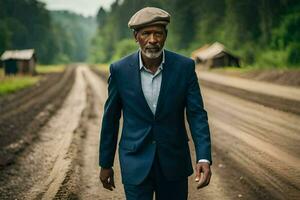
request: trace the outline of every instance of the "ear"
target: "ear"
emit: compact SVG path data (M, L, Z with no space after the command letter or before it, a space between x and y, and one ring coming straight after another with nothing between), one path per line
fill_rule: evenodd
M137 37L137 31L133 31L133 37L134 37L136 42L138 42Z

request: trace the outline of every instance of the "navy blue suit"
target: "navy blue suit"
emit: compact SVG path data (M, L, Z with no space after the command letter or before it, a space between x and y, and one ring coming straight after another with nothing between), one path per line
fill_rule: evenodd
M185 178L192 174L193 170L188 143L189 139L186 130L184 113L186 108L187 119L190 127L193 140L195 145L197 160L204 159L211 161L211 146L209 129L207 119L207 114L203 107L203 103L197 77L195 71L195 65L193 60L169 51L165 50L165 61L162 72L162 82L155 115L151 112L142 91L139 63L139 58L137 52L124 58L110 66L110 73L108 91L108 98L105 105L102 123L99 158L101 167L108 168L113 166L114 158L117 144L120 116L123 111L123 126L121 138L119 144L119 156L123 184L139 185L146 177L150 171L155 155L157 155L162 172L167 180L174 181Z

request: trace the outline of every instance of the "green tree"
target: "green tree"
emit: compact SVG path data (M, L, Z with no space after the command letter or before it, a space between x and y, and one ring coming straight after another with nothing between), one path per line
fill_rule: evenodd
M162 8L170 12L171 16L171 22L168 28L168 38L166 43L166 47L172 50L178 51L188 56L190 52L206 44L210 44L216 41L222 42L225 46L242 58L243 63L252 64L259 62L276 66L285 65L289 63L297 63L297 55L299 39L299 24L300 2L295 0L196 0L124 0L120 1L115 1L107 11L100 7L97 17L98 27L97 33L94 38L90 53L90 60L97 60L97 62L107 62L121 56L119 48L123 48L123 42L132 37L132 32L128 29L127 25L129 18L138 10L146 6L154 6Z
M138 46L134 41L134 39L124 39L117 43L116 47L116 51L112 59L114 61L119 59L136 51L137 51L138 47Z

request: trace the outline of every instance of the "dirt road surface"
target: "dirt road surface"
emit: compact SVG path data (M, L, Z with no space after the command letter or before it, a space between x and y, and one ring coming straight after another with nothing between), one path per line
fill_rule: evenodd
M300 138L299 116L276 110L229 95L203 87L202 91L204 95L205 103L209 116L209 121L212 135L214 163L213 168L214 175L212 179L211 186L204 190L204 196L208 195L208 199L299 199L300 195L300 160L299 158L300 148L299 144ZM211 197L217 194L215 188L225 188L223 198Z
M213 146L213 175L209 187L197 191L193 175L189 179L189 199L194 200L208 199L215 200L247 199L251 200L262 199L299 199L300 195L300 144L300 116L273 109L230 95L204 87L201 87L205 104L208 114ZM98 178L99 172L98 159L99 132L103 110L103 105L107 96L107 85L105 76L98 76L86 66L78 66L76 70L75 82L70 92L56 113L39 132L39 137L32 145L19 155L15 163L0 170L0 199L99 199L105 200L125 199L124 192L120 178L118 155L116 155L115 164L116 188L113 192L103 189ZM190 142L192 157L195 158L193 143Z
M68 67L63 73L51 73L43 76L37 84L33 86L20 91L0 98L0 167L1 167L14 162L16 155L28 146L37 136L40 128L42 127L61 105L62 100L63 101L73 85L74 77L74 70L72 67Z

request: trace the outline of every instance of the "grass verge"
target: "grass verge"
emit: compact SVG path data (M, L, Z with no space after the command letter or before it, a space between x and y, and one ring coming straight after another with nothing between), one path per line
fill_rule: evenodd
M2 67L0 70L0 96L3 96L31 86L35 84L40 80L41 76L20 75L10 76L5 76L4 74L4 70ZM36 68L37 73L39 74L56 73L63 72L66 66L62 65L38 65Z
M4 72L3 68L0 68L0 80L3 76L4 78Z
M7 77L2 77L0 80L0 96L1 96L12 93L19 90L30 86L33 85L39 81L40 77L38 76L33 76L35 77L29 76L9 76Z
M37 65L36 70L38 71L36 72L40 74L51 73L57 73L62 72L64 71L66 66L64 65Z
M99 71L105 72L109 72L109 65L107 64L97 64L92 66L96 67Z

